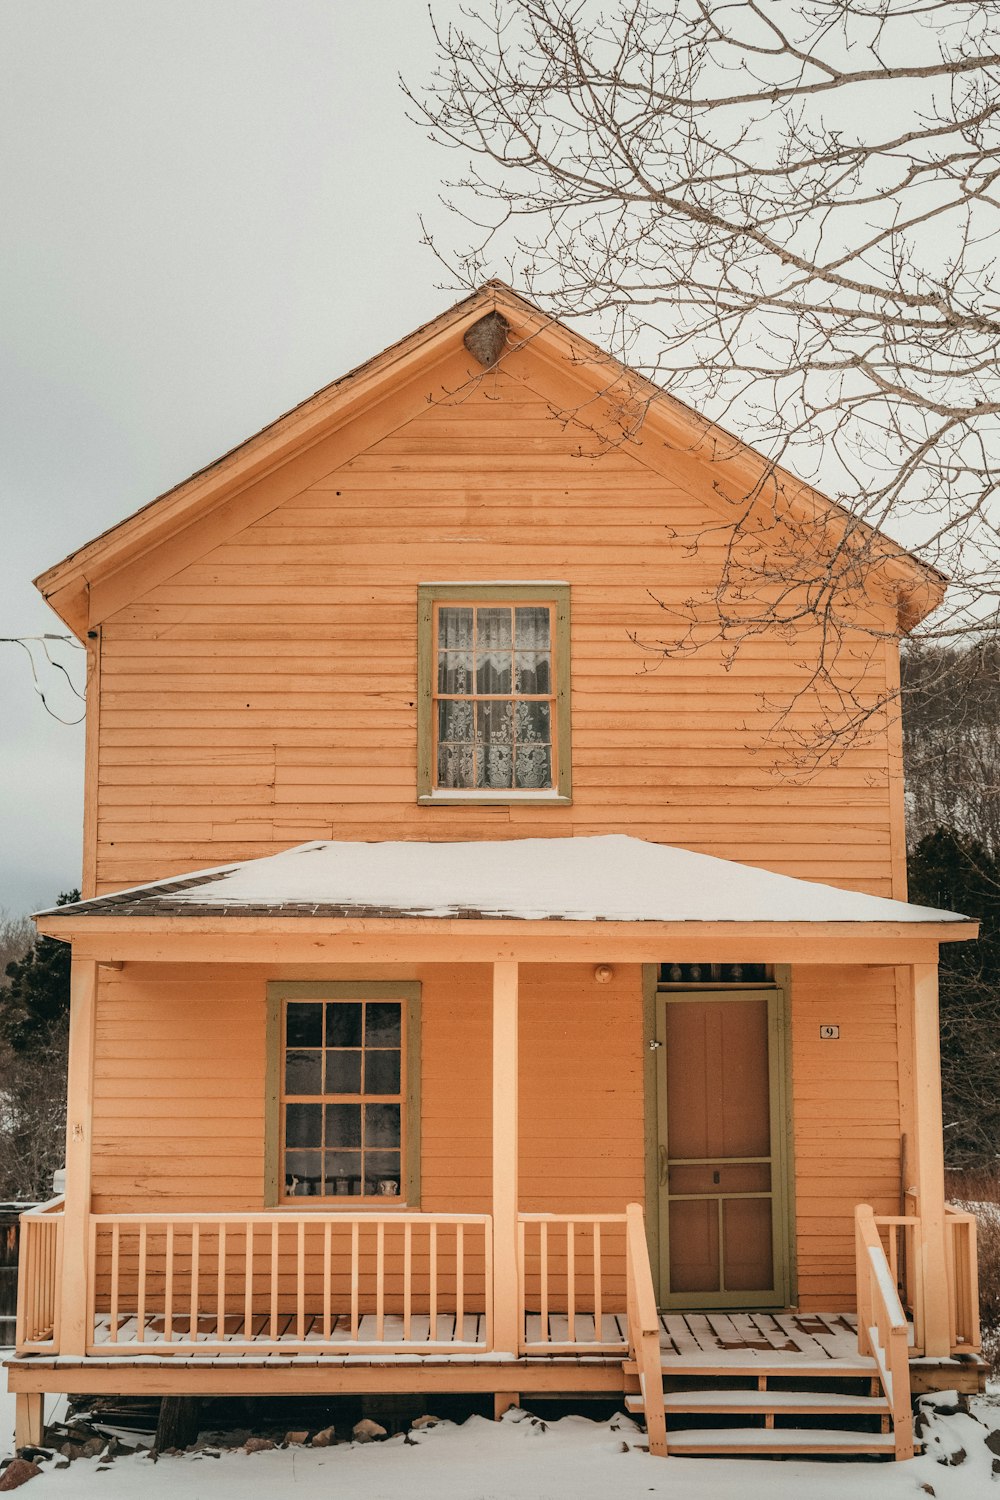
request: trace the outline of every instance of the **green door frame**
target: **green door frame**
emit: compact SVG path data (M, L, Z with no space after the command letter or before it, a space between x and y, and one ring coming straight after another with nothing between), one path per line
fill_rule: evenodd
M794 1228L793 1131L792 1127L789 969L777 969L774 987L659 989L656 965L643 966L643 1012L646 1160L646 1220L651 1262L660 1306L668 1309L782 1307L793 1305L796 1279ZM669 1247L667 1194L661 1190L661 1146L666 1146L666 1005L671 999L675 1002L705 1000L742 1001L765 998L768 1002L772 1225L774 1286L765 1293L726 1292L669 1295Z

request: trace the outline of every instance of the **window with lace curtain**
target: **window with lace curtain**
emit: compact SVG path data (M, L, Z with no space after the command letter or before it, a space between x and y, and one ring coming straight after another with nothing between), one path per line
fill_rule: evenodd
M422 585L420 592L420 800L569 800L568 635L568 587L564 585Z

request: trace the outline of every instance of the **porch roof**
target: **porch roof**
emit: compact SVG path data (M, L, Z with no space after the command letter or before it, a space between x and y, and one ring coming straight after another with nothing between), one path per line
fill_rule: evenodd
M851 891L624 835L455 842L309 842L269 856L198 871L37 913L37 917L80 918L406 918L635 923L832 924L972 924L963 915Z

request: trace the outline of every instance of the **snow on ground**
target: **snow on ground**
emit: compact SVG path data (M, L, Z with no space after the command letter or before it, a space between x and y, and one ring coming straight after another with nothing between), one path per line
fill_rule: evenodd
M246 1500L247 1493L328 1500L331 1494L362 1500L526 1500L647 1500L651 1494L670 1500L848 1500L919 1500L928 1492L943 1500L996 1500L1000 1493L985 1440L987 1429L1000 1428L1000 1405L975 1399L972 1415L937 1416L932 1423L931 1452L907 1464L786 1460L653 1459L642 1448L644 1435L626 1416L605 1423L572 1416L546 1425L516 1410L498 1424L479 1417L417 1431L409 1443L402 1435L374 1444L344 1444L322 1450L298 1447L251 1454L236 1449L217 1458L196 1454L163 1457L155 1464L146 1456L121 1457L103 1468L99 1459L80 1459L60 1471L46 1463L42 1476L30 1481L29 1500L199 1500ZM1 1450L9 1452L14 1400L0 1396ZM962 1448L968 1456L959 1466L944 1466L935 1457Z

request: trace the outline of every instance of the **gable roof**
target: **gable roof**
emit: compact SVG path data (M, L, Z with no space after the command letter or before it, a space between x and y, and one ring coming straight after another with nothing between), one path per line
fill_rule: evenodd
M150 918L185 917L471 918L521 921L703 923L969 924L962 915L851 891L625 835L608 835L459 842L309 842L272 855L179 876L38 913L62 922L93 917Z
M489 282L404 338L320 390L234 448L43 572L34 582L56 612L77 635L214 546L221 536L245 526L282 502L272 490L261 496L260 483L338 432L344 434L344 449L329 467L337 467L383 434L362 423L397 384L415 379L461 349L464 332L494 309L509 319L516 349L527 348L593 399L613 391L641 412L641 438L651 437L669 452L692 455L705 465L709 492L731 489L741 498L769 478L797 513L845 527L849 517L839 506L583 337L547 315L499 281ZM878 533L864 529L879 540L880 564L896 589L899 630L909 630L941 601L945 577Z

